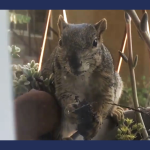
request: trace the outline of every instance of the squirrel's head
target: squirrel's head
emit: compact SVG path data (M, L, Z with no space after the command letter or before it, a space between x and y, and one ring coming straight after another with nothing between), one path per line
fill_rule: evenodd
M67 71L71 72L76 75L79 75L87 71L91 71L95 69L101 62L101 50L100 50L102 42L102 34L107 28L107 23L106 19L103 19L93 25L91 24L70 24L66 23L61 15L60 15L58 20L59 38L59 44L58 42L59 48L59 56L58 60L61 66L66 68L68 70Z

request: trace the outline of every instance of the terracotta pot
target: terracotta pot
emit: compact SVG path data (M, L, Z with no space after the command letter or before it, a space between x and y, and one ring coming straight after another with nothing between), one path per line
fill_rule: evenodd
M58 129L60 122L60 109L56 101L52 96L47 93L42 91L32 90L31 91L21 96L20 96L16 99L15 100L15 107L16 125L16 129L17 139L20 140L34 140L47 139L51 139L55 138L53 136L57 129Z

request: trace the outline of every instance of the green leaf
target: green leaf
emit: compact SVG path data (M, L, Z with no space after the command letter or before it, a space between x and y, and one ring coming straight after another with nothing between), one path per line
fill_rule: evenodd
M37 71L39 64L38 63L35 63L34 67Z
M140 123L137 124L138 131L143 129L143 125Z
M39 73L36 71L35 71L34 75L35 79L37 77L39 77Z
M12 69L13 71L17 71L17 65L12 65Z
M135 124L132 126L132 130L137 130L138 126L137 128L137 124Z
M27 77L31 76L31 70L27 68L23 68L23 72Z
M35 63L34 59L33 61L32 59L30 66L31 68L34 67Z
M20 48L19 47L15 47L15 51L18 52L20 52Z
M118 128L117 133L120 134L123 132Z
M18 85L18 81L17 80L13 80L13 82L14 86Z
M27 79L25 75L21 75L20 78L22 81L27 81Z
M123 133L127 133L128 131L128 127L124 126L122 128L121 126L121 130Z
M31 74L34 75L35 71L35 69L33 68L29 69L31 70Z
M29 23L31 19L31 17L25 15L19 14L11 13L9 14L10 16L10 20L11 22L23 24L24 23Z
M131 119L127 118L126 121L127 125L129 125L133 123L133 119Z
M24 85L29 85L30 83L31 82L28 81L24 82Z
M22 67L19 63L19 65L17 65L17 71L22 71Z
M137 137L135 135L131 134L132 135L127 135L127 137L129 140L133 140Z
M21 56L17 54L12 54L12 57L15 58L19 58Z

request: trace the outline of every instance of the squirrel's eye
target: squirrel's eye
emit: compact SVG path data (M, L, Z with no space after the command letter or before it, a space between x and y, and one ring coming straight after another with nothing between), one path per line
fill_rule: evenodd
M62 46L62 40L60 38L59 42L59 46Z
M96 47L97 45L97 40L96 38L93 42L93 47Z

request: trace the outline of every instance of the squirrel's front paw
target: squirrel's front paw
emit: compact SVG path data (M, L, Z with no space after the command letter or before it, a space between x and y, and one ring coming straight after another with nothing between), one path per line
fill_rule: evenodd
M118 106L116 107L115 107L111 113L111 117L113 117L117 122L123 119L124 119L124 112L123 114L124 110L122 107Z

